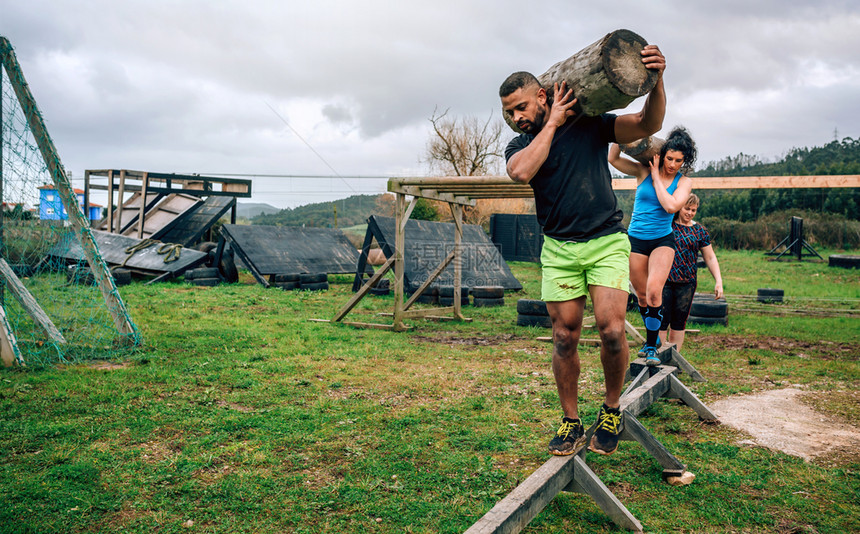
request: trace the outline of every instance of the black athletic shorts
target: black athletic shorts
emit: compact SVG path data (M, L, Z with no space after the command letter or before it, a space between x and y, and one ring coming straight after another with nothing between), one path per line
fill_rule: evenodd
M661 330L667 330L670 326L673 331L680 331L685 330L687 320L689 316L693 300L697 286L697 280L689 282L675 282L667 281L663 287L662 296L662 303L663 318L661 326Z
M636 253L648 256L658 247L668 247L675 251L676 246L673 233L671 233L661 238L646 240L636 238L628 235L629 240L631 244L631 253Z

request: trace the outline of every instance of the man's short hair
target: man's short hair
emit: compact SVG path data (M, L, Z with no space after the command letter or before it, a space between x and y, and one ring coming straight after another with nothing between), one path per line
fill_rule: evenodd
M534 85L540 86L538 79L531 73L523 71L519 71L514 73L507 77L500 87L499 92L499 96L503 98L508 96L520 88L528 87Z

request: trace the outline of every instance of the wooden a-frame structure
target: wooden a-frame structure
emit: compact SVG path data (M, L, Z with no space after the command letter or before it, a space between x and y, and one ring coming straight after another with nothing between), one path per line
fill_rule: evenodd
M79 241L88 264L100 289L117 332L131 344L136 345L141 343L141 336L117 290L113 277L106 263L101 257L87 218L79 205L78 200L39 110L34 97L29 88L10 42L0 35L0 63L7 74L22 111L67 213L76 237ZM3 362L15 361L19 364L25 364L3 313L0 331L1 346L9 347L13 354L12 359L6 354ZM26 298L18 297L26 309L43 328L49 328L40 320L41 316L47 317L35 301L29 302ZM4 269L3 276L8 285L23 287L12 272ZM0 203L2 201L3 168L0 156ZM0 241L2 241L3 214L0 209Z

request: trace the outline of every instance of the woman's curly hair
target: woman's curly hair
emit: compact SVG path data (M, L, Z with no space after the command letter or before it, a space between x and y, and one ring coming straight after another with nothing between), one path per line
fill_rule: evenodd
M684 160L680 170L683 175L687 175L693 171L697 155L697 150L696 145L689 133L683 126L676 126L669 134L660 150L660 167L662 168L666 153L670 150L678 151L683 154Z

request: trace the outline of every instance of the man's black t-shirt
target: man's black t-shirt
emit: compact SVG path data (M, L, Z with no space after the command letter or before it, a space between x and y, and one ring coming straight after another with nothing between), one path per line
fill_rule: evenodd
M622 224L623 212L618 208L615 194L611 186L611 178L607 160L609 143L615 142L614 127L616 116L612 114L604 114L596 117L583 116L574 121L570 121L556 131L547 159L529 183L534 191L538 222L547 236L563 241L585 241L625 230ZM521 134L509 143L505 152L506 160L530 144L535 136L528 134Z

